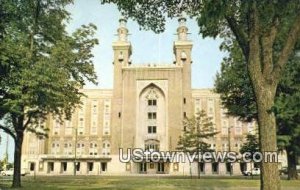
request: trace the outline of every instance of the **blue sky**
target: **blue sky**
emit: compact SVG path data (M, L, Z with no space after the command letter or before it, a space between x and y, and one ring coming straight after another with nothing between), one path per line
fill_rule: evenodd
M113 84L113 68L112 59L113 57L112 44L117 38L115 35L119 24L118 21L121 16L116 6L111 4L107 5L101 5L100 0L75 0L73 5L68 6L68 10L70 11L72 20L67 25L67 29L70 33L77 28L84 24L92 23L96 25L98 29L95 37L99 39L99 44L93 49L94 59L93 59L98 78L98 85L87 84L85 88L112 88ZM141 30L137 23L129 19L127 25L130 34L129 39L131 42L133 50L132 57L132 64L138 64L155 63L172 64L174 59L173 50L173 42L176 38L175 33L178 26L177 19L171 20L167 20L165 33L155 34L154 32ZM219 46L222 40L209 38L203 39L199 33L199 28L195 20L188 20L187 23L190 34L189 38L194 44L192 54L192 88L213 88L215 74L219 70L222 59L225 55L224 51L220 53ZM1 130L1 136L3 136L2 142L0 146L0 159L2 159L5 151L6 136ZM13 142L10 138L9 149L9 159L13 161Z
M98 77L98 86L96 87L90 84L85 87L89 88L112 88L113 70L112 59L113 55L112 46L112 42L116 40L116 31L118 27L118 21L121 16L116 6L112 4L101 5L99 0L91 0L87 1L81 0L77 0L73 5L68 7L72 14L72 19L68 26L70 32L81 26L83 24L94 23L98 28L96 36L99 40L99 45L94 50L94 62ZM172 64L174 59L173 50L173 42L176 37L175 35L178 24L177 19L167 21L166 26L166 32L159 34L155 34L154 32L141 30L138 24L129 18L127 25L130 34L129 39L131 42L133 50L132 59L133 64L158 63L167 63ZM220 67L220 63L225 53L219 51L220 39L215 40L211 38L202 39L201 35L199 35L199 28L195 20L188 20L187 25L191 34L189 37L194 43L192 54L193 63L192 68L192 84L193 88L204 88L213 87L214 77L216 72Z

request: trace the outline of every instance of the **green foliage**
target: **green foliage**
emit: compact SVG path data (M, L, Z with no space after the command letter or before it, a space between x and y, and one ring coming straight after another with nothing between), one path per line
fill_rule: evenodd
M2 129L13 137L15 141L14 172L13 183L13 187L20 187L21 150L24 132L26 130L36 133L38 136L47 135L47 130L46 126L41 125L50 114L58 116L61 121L64 118L69 119L74 109L80 102L80 97L84 95L78 90L88 81L96 83L96 76L92 60L92 49L99 41L93 37L97 28L92 24L79 28L72 34L67 33L65 24L69 18L69 14L64 7L73 1L71 0L30 0L26 1L0 1L0 73L0 119L4 120L4 125L0 125L0 129Z
M243 120L257 120L257 111L255 97L249 76L247 74L246 62L242 55L242 53L236 43L230 43L225 43L221 44L223 49L229 52L228 57L223 60L220 73L217 74L215 82L215 91L220 94L222 103L227 109L229 115L236 116ZM277 126L277 145L280 150L288 150L288 156L297 156L300 152L300 128L299 124L300 112L300 88L299 84L300 74L300 58L296 56L296 53L299 48L297 47L287 64L278 86L274 104L272 111L275 113Z
M4 29L1 34L2 38L0 42L0 64L1 68L0 93L0 116L7 121L6 129L9 129L11 135L16 136L16 125L18 119L24 118L24 129L29 125L32 132L44 118L50 113L69 118L75 106L80 103L80 96L79 87L85 84L86 80L96 83L96 77L92 61L92 48L98 43L97 39L92 37L95 33L96 27L92 24L82 27L77 30L71 35L67 34L64 22L68 20L69 13L65 11L65 6L72 1L66 0L56 0L48 1L30 0L32 1L15 3L2 2L0 7L4 7L6 17L6 21L0 22ZM10 122L15 129L8 126Z
M203 111L201 111L191 118L185 118L183 122L183 126L184 128L183 133L179 138L178 146L177 149L186 152L194 153L195 152L200 152L213 151L209 149L210 145L205 142L210 138L215 136L218 132L215 131L214 125L212 121L212 118L208 117L206 113Z
M285 73L279 85L276 98L275 105L273 110L275 114L278 127L278 132L279 138L278 143L280 147L292 146L294 151L298 154L300 154L300 57L295 56L290 59L288 64L285 70Z
M248 152L252 154L248 156L251 158L252 158L254 153L259 151L259 142L256 134L249 134L251 133L247 134L245 143L242 146L240 150L240 153L243 154L246 152Z
M246 64L241 52L235 42L229 45L223 44L222 48L230 53L228 57L224 58L220 73L217 73L215 83L215 92L220 93L222 104L227 108L229 116L230 115L238 117L242 120L257 120L257 111L255 97L249 76L247 74ZM299 84L300 72L300 64L299 57L295 56L297 50L288 62L284 73L278 87L275 100L275 104L273 110L276 116L278 140L278 144L279 148L283 148L288 145L299 145L299 135L300 137L299 129L300 107L299 103L300 97L300 88Z
M225 41L221 46L221 48L230 54L222 60L220 73L216 73L215 86L215 92L220 94L221 101L223 106L227 108L227 114L234 116L239 117L240 120L248 121L252 121L253 119L257 119L257 113L256 102L254 93L253 88L249 76L247 72L246 62L244 57L237 43L232 41L228 42L228 40L226 44Z

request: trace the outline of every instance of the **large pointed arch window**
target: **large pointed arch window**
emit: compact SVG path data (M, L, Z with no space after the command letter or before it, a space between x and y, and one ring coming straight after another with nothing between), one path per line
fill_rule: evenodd
M146 140L145 143L145 150L148 151L152 152L153 151L159 151L160 142L158 140L152 139L148 139L150 140Z

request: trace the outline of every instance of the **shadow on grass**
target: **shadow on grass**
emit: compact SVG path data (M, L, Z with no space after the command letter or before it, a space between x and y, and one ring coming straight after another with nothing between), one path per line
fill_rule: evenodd
M253 179L240 176L209 176L201 177L201 179L179 176L74 176L39 176L35 179L29 176L27 176L22 178L23 190L53 190L57 189L70 190L76 189L85 190L94 190L98 189L105 190L157 190L161 189L172 190L186 190L184 189L193 190L218 190L225 189L227 190L232 189L259 190L259 180L257 176ZM10 189L11 181L0 177L0 186L1 190ZM300 181L292 182L287 182L285 179L283 185L287 185L288 188L283 189L297 189L300 185Z

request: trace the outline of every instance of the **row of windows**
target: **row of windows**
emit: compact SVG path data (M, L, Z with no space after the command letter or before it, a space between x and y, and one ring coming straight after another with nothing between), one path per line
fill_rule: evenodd
M156 134L157 132L157 127L155 126L148 126L148 134ZM156 120L157 118L157 113L155 112L148 112L148 119L151 120ZM149 99L148 102L148 106L157 106L157 100L155 99Z
M86 145L84 143L77 143L77 148L82 148ZM102 146L104 148L109 148L110 146L110 144L108 143L103 143ZM64 146L64 148L72 147L72 144L70 143L65 143ZM52 148L58 147L61 145L58 143L52 143ZM97 144L95 143L90 143L90 148L96 148L97 146Z
M157 100L155 99L149 99L148 102L148 106L156 106L157 104ZM186 98L183 98L183 103L186 104Z
M148 105L151 106L156 106L157 104L157 103L156 99L150 99L152 100L148 100ZM183 103L186 104L186 98L183 98Z
M71 163L72 166L71 168L73 167L74 163L68 162L61 162L60 172L66 172L68 171L68 167ZM47 167L47 173L54 172L54 162L48 162ZM94 163L95 162L87 162L87 171L90 172L94 171L95 170ZM103 172L107 171L107 164L106 162L102 162L100 166L101 171ZM77 172L81 171L81 164L82 163L78 162L76 164L76 170ZM30 163L30 170L33 171L35 170L35 163Z
M74 131L76 130L72 130L75 128L70 127L66 127L65 130L64 134L67 135L71 135L76 132ZM79 135L83 135L85 134L85 130L84 125L80 125L78 128L77 133ZM109 135L110 131L108 123L105 123L106 127L105 125L103 129L103 134L105 135ZM93 126L89 129L91 129L90 132L91 135L96 135L97 133L98 125L97 127L94 123ZM59 135L60 133L61 128L60 130L60 128L56 128L53 130L53 134L55 135Z

